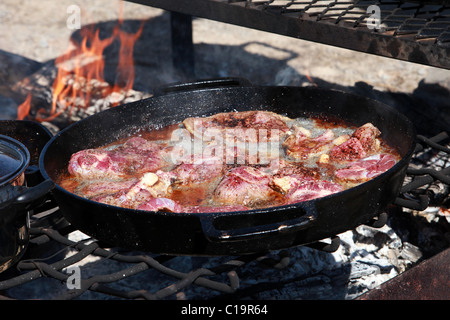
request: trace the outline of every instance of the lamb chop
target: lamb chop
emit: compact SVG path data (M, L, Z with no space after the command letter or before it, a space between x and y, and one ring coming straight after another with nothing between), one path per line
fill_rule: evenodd
M265 111L246 111L244 112L236 112L220 113L209 117L199 118L193 117L185 119L183 123L186 129L196 138L202 139L204 134L207 130L212 128L226 139L231 140L245 140L248 142L256 142L261 141L260 136L261 130L266 130L267 134L266 138L270 138L271 133L275 132L282 137L289 129L287 121L292 120L276 113Z
M372 154L378 151L380 147L380 142L378 138L380 136L380 132L372 123L368 123L356 129L352 135L348 137L345 137L344 142L337 145L332 148L330 152L330 156L333 160L340 161L352 161L357 160L363 158L367 155Z
M305 175L301 174L289 174L276 177L272 180L271 185L274 189L285 195L285 199L287 204L288 204L310 200L328 195L342 191L343 187L339 184Z
M98 202L119 206L131 208L137 208L145 202L147 202L155 198L162 198L170 195L172 191L172 185L176 176L170 172L158 171L155 173L145 173L138 179L134 178L120 182L112 183L108 180L100 180L99 182L92 184L95 188L84 188L84 196ZM95 192L100 189L102 193Z
M206 157L193 161L185 161L175 168L172 172L176 177L176 183L183 185L189 185L195 183L206 183L216 179L223 174L224 170L224 165L221 158L216 157Z
M250 208L245 206L239 205L228 205L216 206L205 205L201 206L188 206L184 207L184 211L186 212L193 213L205 213L224 212L228 212L245 211L250 210Z
M111 150L103 148L82 150L72 155L69 163L68 170L70 174L87 179L98 178L119 178L131 174L135 174L149 172L153 172L164 167L168 164L164 159L166 150L163 145L137 137L127 141L123 144Z
M346 168L340 169L335 172L335 177L337 181L350 185L367 181L373 178L390 169L398 160L396 157L390 154L377 154L372 156L353 162L348 166Z
M314 156L317 156L323 153L326 153L331 146L331 143L335 137L333 131L329 129L320 135L316 137L312 137L309 131L301 127L293 126L293 133L288 136L283 143L283 147L285 148L286 154L295 159L304 160Z
M241 205L250 207L266 203L273 200L277 197L277 192L270 188L271 176L266 174L259 169L247 166L240 166L230 170L225 176L214 191L213 198L216 203L223 205Z

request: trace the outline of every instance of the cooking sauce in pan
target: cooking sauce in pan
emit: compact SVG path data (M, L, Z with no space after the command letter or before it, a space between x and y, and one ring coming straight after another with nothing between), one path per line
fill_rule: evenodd
M349 126L339 120L322 118L302 118L292 119L269 112L234 112L203 118L189 118L182 122L156 130L144 131L95 150L83 150L73 155L66 174L57 182L68 191L92 200L121 207L153 211L194 212L233 211L275 206L309 200L335 193L365 182L388 170L400 159L399 154L382 140L380 131L370 123L360 127ZM227 130L238 129L256 129L256 135L244 136L249 131L240 131L232 137L230 149ZM199 140L199 133L205 138L207 129L217 129L214 139ZM208 147L217 153L204 152ZM201 120L200 125L195 128L194 123ZM255 158L250 157L255 154L249 150L257 150ZM199 149L202 157L196 158ZM228 147L222 149L223 143Z

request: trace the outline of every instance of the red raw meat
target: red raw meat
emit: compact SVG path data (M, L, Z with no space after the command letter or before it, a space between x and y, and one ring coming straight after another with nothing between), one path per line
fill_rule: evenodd
M316 137L309 137L300 130L296 130L293 134L288 137L284 142L282 146L286 148L286 152L288 155L297 159L306 159L312 156L314 156L327 151L331 142L332 142L334 138L334 134L332 130L327 130L322 134Z
M222 175L224 170L224 166L222 160L214 157L208 158L203 158L198 161L191 163L189 162L183 163L176 167L172 172L176 177L176 181L184 185L188 185L192 183L202 183L209 182L217 178Z
M286 123L287 118L276 113L265 111L246 111L244 112L236 112L220 113L209 117L193 118L188 118L183 121L183 123L187 130L194 136L201 139L205 131L210 128L214 128L217 133L222 134L224 138L229 133L228 139L243 139L249 142L258 142L259 133L258 130L261 129L267 130L267 137L270 137L271 131L274 130L281 135L290 130ZM255 130L256 135L250 134L246 135L242 129L250 129Z
M183 212L183 207L176 202L176 201L166 198L153 198L148 201L143 204L142 204L137 208L138 210L153 211L158 211L179 212Z
M246 166L242 166L230 170L216 188L214 192L214 198L216 202L225 205L236 205L253 206L257 204L261 204L272 200L276 197L276 193L269 185L272 177L255 168Z
M186 207L184 208L185 212L192 213L205 213L224 212L229 212L242 211L251 210L248 207L239 205L225 205L223 206L194 206Z
M344 161L350 161L359 159L363 157L367 154L362 145L360 141L356 138L352 137L343 143L339 145L332 148L330 152L330 156L333 160Z
M86 149L73 154L70 160L68 168L69 173L73 175L85 178L98 178L102 177L113 178L121 177L127 175L133 175L146 172L153 172L163 167L166 163L163 158L164 147L162 145L148 141L142 138L137 137L129 140L122 145L112 150L98 149Z
M397 160L393 155L387 154L379 154L359 160L353 163L346 168L337 170L335 174L336 178L340 181L347 182L362 182L367 181L390 169L394 165L396 164Z
M340 185L329 181L316 179L302 175L292 174L277 178L273 178L272 187L285 195L287 203L294 203L314 199L338 192L342 191L343 187Z
M379 142L377 138L380 136L381 132L374 125L370 123L366 123L365 125L361 126L355 130L350 138L342 144L335 146L331 149L330 155L333 160L344 161L351 161L360 159L371 153L377 152L379 148Z
M98 197L102 195L108 195L116 193L122 190L128 190L134 185L138 182L138 179L131 179L129 180L118 181L106 180L100 180L92 182L77 188L76 192L82 194L84 197L89 198Z
M112 194L107 194L92 198L91 200L109 205L127 208L135 208L146 201L152 199L151 193L147 190L142 190L136 194L131 197L128 190L121 190L117 192Z
M352 136L358 139L366 152L372 152L377 151L378 148L376 139L380 136L381 133L378 128L376 128L373 124L369 123L368 123L364 125L355 130L355 131Z
M131 208L136 208L144 202L154 198L164 197L168 195L172 192L171 186L175 178L174 174L170 172L157 171L156 173L145 173L139 180L133 179L119 183L117 182L110 187L107 186L108 181L100 182L95 183L96 187L86 190L88 191L95 192L99 189L105 193L98 193L94 196L90 195L92 199L99 202L117 206L121 206ZM90 196L85 194L86 198ZM118 188L114 190L114 186Z
M297 186L293 187L286 196L287 202L292 203L306 201L322 197L342 191L344 189L341 185L328 181L322 180L306 179L302 179Z
M112 162L108 151L105 151L93 149L86 149L78 152L72 155L69 163L68 170L70 174L80 176L93 177L105 175L109 175L111 173L115 173L117 170Z

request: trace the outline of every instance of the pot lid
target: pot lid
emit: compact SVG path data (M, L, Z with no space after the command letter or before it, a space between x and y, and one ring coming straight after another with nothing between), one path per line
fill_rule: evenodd
M30 159L30 155L27 149L23 144L16 140L10 137L4 135L0 135L0 187L9 182L15 178L23 172L27 167L29 163Z

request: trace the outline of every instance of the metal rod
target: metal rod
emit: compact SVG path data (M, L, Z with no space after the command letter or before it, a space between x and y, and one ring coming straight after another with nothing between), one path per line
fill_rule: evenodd
M193 78L195 73L195 64L194 49L192 35L192 16L176 12L170 12L171 29L172 57L174 66L176 69L188 78Z

